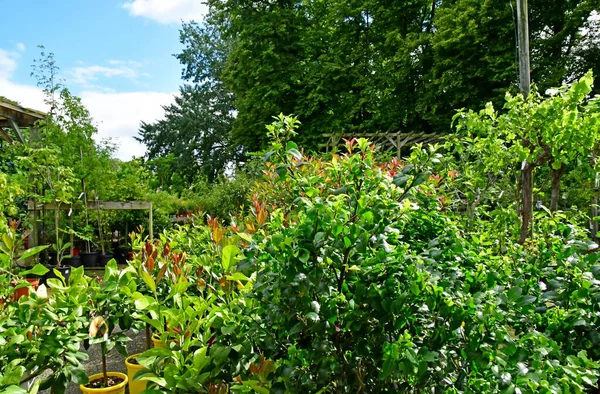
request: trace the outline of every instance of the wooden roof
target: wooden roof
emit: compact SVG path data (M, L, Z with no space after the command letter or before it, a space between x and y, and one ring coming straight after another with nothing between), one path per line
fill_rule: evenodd
M33 127L38 120L42 120L46 117L46 113L36 110L24 107L6 99L0 97L0 136L9 143L13 143L13 138L4 128L12 129L15 133L16 137L20 142L24 142L24 141L19 129Z

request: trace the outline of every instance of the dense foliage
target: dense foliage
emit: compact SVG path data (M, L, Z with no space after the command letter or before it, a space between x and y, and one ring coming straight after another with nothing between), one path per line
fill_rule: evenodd
M81 364L86 358L78 349L98 322L107 323L107 337L93 335L88 344L101 343L104 355L114 347L123 352L126 338L115 329L150 327L160 345L146 351L136 359L144 367L135 377L148 383L146 393L218 393L237 392L280 393L433 392L582 393L598 385L599 355L600 268L598 249L586 230L584 209L535 211L535 235L522 245L517 242L520 224L513 206L520 194L505 197L492 186L476 204L472 193L486 176L501 177L490 170L502 151L497 145L508 138L511 115L496 116L490 105L483 112L462 114L461 128L471 133L467 139L447 142L447 155L438 147L416 147L405 160L380 161L373 145L366 138L346 141L344 153L308 157L294 141L301 127L297 118L280 116L266 129L272 142L263 159L263 177L251 186L243 199L248 208L224 220L208 216L161 233L156 241L132 232L130 241L136 257L122 271L110 263L101 282L86 277L77 269L66 284L59 279L49 279L50 294L43 287L15 301L8 290L0 314L4 342L0 342L0 387L20 393L19 383L34 382L31 393L40 385L62 393L68 381L86 383ZM547 99L532 98L520 120L525 125L545 108L575 96L575 107L591 82L585 79ZM3 259L3 289L23 287L18 271L10 268L18 256ZM572 123L592 118L597 111L593 104L584 104L583 118L567 117ZM55 371L45 381L35 377L43 367ZM559 152L552 157L568 165L571 155ZM508 134L487 138L500 124ZM483 163L467 160L477 147ZM520 97L507 96L509 105L524 105ZM41 321L41 332L31 330L32 320ZM563 124L568 135L575 133L567 122ZM23 352L10 351L18 341Z
M188 177L187 168L197 169L211 178L227 164L221 158L237 163L245 162L244 153L265 149L269 143L263 126L276 113L296 114L303 123L302 134L296 139L307 149L316 149L326 141L325 133L391 132L402 131L450 132L448 120L461 108L478 108L490 101L498 108L502 107L506 90L515 91L517 82L516 5L508 1L453 0L283 1L219 1L208 1L209 13L201 23L184 23L181 30L182 52L176 56L182 64L184 85L176 103L166 108L169 114L165 121L143 125L139 139L150 146L149 159L174 155L173 169ZM529 5L532 57L532 77L540 91L577 80L591 69L600 74L597 41L600 34L597 15L599 0L530 0Z

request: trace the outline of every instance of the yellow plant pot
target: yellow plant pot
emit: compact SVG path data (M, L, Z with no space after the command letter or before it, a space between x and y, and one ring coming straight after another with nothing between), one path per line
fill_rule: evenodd
M166 348L166 344L158 337L154 336L152 336L152 341L154 345L155 348Z
M85 387L85 385L80 385L80 390L84 393L88 393L92 394L96 393L109 394L124 394L128 382L128 378L125 374L117 372L108 372L107 375L110 376L114 376L122 378L123 382L115 386L110 387L106 388L100 388L96 389ZM90 382L94 380L99 379L103 377L103 373L99 373L93 375L89 377Z
M142 391L146 389L147 381L135 381L134 377L136 373L145 368L141 365L137 364L131 364L130 360L139 356L139 354L135 354L128 357L125 361L129 383L129 394L138 394L142 392Z

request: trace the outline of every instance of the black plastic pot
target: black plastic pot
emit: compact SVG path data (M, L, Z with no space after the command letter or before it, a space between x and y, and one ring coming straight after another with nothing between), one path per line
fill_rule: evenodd
M47 264L53 266L57 265L57 253L54 251L49 251L47 255L47 260L44 262Z
M69 258L64 258L62 262L63 265L73 267L71 268L76 268L82 266L83 263L80 256L73 256Z
M98 256L99 256L97 252L80 252L80 257L84 267L96 267L98 264Z
M63 266L59 267L51 265L47 265L46 268L48 268L49 272L44 275L40 282L41 283L46 284L48 279L58 279L58 276L54 274L54 269L58 270L60 273L65 279L65 283L68 284L70 275L71 273L71 267L69 266Z
M101 267L105 267L110 260L113 259L113 255L109 253L104 253L106 254L99 254L98 259L98 266Z

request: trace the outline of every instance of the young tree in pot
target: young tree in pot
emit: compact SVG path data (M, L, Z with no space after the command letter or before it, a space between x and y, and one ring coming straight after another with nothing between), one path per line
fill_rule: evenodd
M107 253L106 249L107 245L110 245L110 238L107 240L105 239L104 228L102 221L102 217L100 207L98 200L98 197L96 197L97 216L98 222L99 239L99 243L101 247L101 254L99 257L99 266L105 266L113 257L112 253Z
M41 194L34 195L34 199L42 203L52 203L54 212L54 223L55 245L61 245L59 222L61 205L70 202L73 190L72 185L74 179L72 170L68 167L62 166L59 160L59 152L57 148L51 147L43 148L29 149L28 155L22 159L22 164L28 168L32 177L32 183L33 189L38 191L43 190ZM71 267L62 267L59 260L56 267L51 266L50 269L56 269L61 272L61 276L68 276ZM57 127L49 120L45 128L50 129Z
M132 282L131 270L120 271L114 261L107 265L103 280L90 289L91 297L90 303L92 318L89 325L89 343L84 343L85 346L100 344L102 361L102 372L91 376L89 384L80 386L83 393L123 393L128 382L127 375L121 373L107 371L107 356L114 347L124 356L128 356L125 343L131 340L124 332L129 329L138 332L139 326L133 319L131 312L133 302L128 302L126 295L122 290L128 288ZM114 330L118 327L120 331Z

